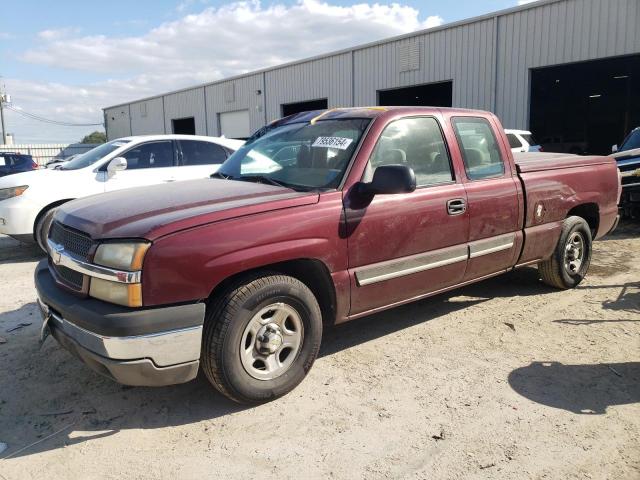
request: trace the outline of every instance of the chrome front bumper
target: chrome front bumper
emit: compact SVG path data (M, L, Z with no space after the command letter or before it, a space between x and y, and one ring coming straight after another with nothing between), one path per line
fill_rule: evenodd
M38 304L43 315L42 342L49 333L64 347L79 358L92 369L122 384L141 386L160 386L186 382L196 377L199 365L200 350L202 333L202 326L198 326L150 334L122 337L113 337L96 334L69 322L38 299Z

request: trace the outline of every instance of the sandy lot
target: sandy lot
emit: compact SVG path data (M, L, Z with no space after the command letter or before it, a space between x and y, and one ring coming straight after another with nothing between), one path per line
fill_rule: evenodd
M238 407L221 397L202 379L180 386L158 389L122 387L91 372L51 339L39 350L37 339L40 320L36 309L32 273L38 257L34 248L19 247L6 237L0 238L0 331L0 361L0 441L9 446L0 456L0 479L72 478L76 479L273 478L550 479L640 479L640 225L623 225L613 237L597 243L589 277L577 290L557 292L538 282L536 268L527 268L479 284L332 329L326 333L320 358L303 384L283 399L255 408ZM7 332L22 323L31 325Z

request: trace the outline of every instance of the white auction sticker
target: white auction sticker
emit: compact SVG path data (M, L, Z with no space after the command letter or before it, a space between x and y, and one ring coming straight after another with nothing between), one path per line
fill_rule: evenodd
M318 137L312 145L312 147L316 147L335 148L342 150L346 150L352 142L353 140L348 138L338 137Z

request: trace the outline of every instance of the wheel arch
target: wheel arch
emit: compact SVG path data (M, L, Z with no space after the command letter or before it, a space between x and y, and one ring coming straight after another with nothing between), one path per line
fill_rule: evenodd
M32 229L32 233L34 237L34 240L38 241L35 236L36 232L35 231L37 225L39 221L48 211L72 200L75 198L69 198L67 199L59 200L50 203L42 208L36 216L33 225Z
M269 273L277 273L290 276L297 279L307 286L315 296L319 304L324 325L334 325L336 317L337 307L336 289L329 270L325 263L320 260L311 258L299 258L263 265L238 272L226 278L214 287L208 298L210 300L226 291L230 286L235 285L245 277L258 274L262 272Z
M597 203L585 203L572 207L568 212L566 218L573 216L577 216L583 218L587 223L591 229L592 237L595 238L599 229L600 219L600 211Z

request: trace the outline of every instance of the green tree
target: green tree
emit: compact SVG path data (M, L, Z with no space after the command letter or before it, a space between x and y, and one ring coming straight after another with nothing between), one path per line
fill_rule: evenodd
M86 144L100 144L106 142L106 136L105 132L98 131L94 131L83 138L79 143Z

